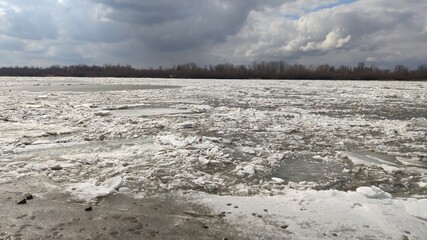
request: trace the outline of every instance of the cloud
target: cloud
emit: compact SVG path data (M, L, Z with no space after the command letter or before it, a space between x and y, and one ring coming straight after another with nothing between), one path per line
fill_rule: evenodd
M337 30L336 30L327 34L325 38L322 42L316 42L312 41L307 43L305 46L301 46L299 50L306 51L318 50L325 51L341 48L347 43L351 40L351 35L347 35L344 39L344 37L340 37L340 35Z
M419 59L418 64L422 63L422 57L427 55L426 49L419 46L426 46L425 39L427 17L424 13L427 8L427 4L423 1L411 0L410 4L402 1L391 2L383 0L361 0L347 4L339 5L328 8L321 8L313 7L318 10L304 13L303 1L298 1L282 5L281 8L260 12L255 12L249 15L246 26L228 43L234 43L234 55L251 60L264 59L278 59L309 64L318 64L328 62L334 64L352 64L369 59L374 59L385 65L400 62L406 62L410 59ZM293 18L288 17L290 13L301 14ZM318 4L324 6L328 1L323 1Z
M0 29L3 34L6 35L23 39L35 40L48 39L52 39L58 37L58 30L49 11L41 6L35 6L31 8L8 4L9 3L1 2L3 3L0 8L0 15L1 25Z
M19 39L12 38L10 37L0 36L0 50L15 51L21 51L24 49L25 45L24 41L23 41Z
M92 64L115 63L131 64L135 66L146 66L171 65L186 62L196 62L200 64L213 64L221 62L246 63L256 60L282 60L307 64L352 64L362 61L388 66L398 63L415 65L424 63L427 56L427 17L424 13L427 9L427 2L420 0L394 1L378 0L186 0L41 0L36 2L31 0L9 1L0 0L0 52L3 57L0 61L0 65L8 65L17 63L38 65L49 64L68 64L85 63Z
M133 37L139 39L150 47L159 51L177 51L209 45L213 45L217 43L226 41L227 37L234 35L242 28L250 11L259 6L265 4L255 4L256 1L246 0L247 1L239 0L230 1L220 0L207 0L203 1L197 0L178 1L174 0L149 0L145 1L129 0L124 1L106 0L96 0L102 10L102 19L109 22L117 22L131 25L133 32Z
M134 24L143 24L148 25L157 24L161 24L184 19L193 14L192 10L197 10L197 6L207 2L197 1L167 1L163 0L155 1L151 0L147 1L131 1L127 0L123 1L107 0L95 0L94 2L98 3L102 6L104 10L102 14L104 18L112 21L116 21Z

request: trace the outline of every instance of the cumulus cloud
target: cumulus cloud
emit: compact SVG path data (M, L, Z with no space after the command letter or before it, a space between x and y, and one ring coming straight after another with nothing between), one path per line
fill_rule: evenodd
M425 49L426 25L427 18L424 13L427 8L427 3L423 1L395 1L391 2L384 0L362 0L348 4L337 5L336 0L333 7L321 7L331 5L331 2L325 1L305 12L301 10L302 1L284 4L281 8L262 12L253 12L247 20L248 24L234 37L234 56L244 56L248 59L254 60L261 59L278 59L294 61L307 64L319 64L327 62L334 64L352 64L362 61L374 60L384 65L409 62L409 59L415 59L420 65L427 54ZM289 18L289 11L298 14ZM225 49L229 50L228 46L221 46Z
M248 63L254 60L282 60L307 64L352 64L362 61L378 64L389 65L399 63L416 65L422 63L427 55L427 18L425 14L427 2L420 0L394 1L378 0L178 0L41 0L36 2L29 0L11 1L0 0L0 52L4 56L0 61L0 65L10 65L18 63L24 65L64 64L87 63L92 64L115 63L131 64L137 66L148 66L169 65L191 61L203 64L223 62Z
M327 34L325 38L322 42L316 42L312 41L308 42L305 46L301 46L299 50L305 51L318 50L327 51L333 49L337 49L343 47L344 44L349 42L351 39L351 35L346 36L345 38L341 37L339 33L335 30Z

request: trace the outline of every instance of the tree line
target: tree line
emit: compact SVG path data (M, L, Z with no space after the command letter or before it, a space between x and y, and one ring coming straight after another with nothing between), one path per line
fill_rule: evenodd
M101 66L85 64L65 66L55 65L48 67L26 67L0 67L0 76L21 76L44 77L52 76L73 77L126 77L139 78L143 77L154 78L190 78L213 79L308 79L331 80L427 80L427 64L422 65L415 69L410 69L403 65L397 65L392 69L386 69L373 66L368 66L363 63L359 63L354 66L347 66L343 65L338 67L329 64L319 65L315 67L298 64L289 64L283 61L258 61L248 65L236 65L228 63L200 67L194 63L190 63L175 65L171 67L145 68L135 68L129 65L112 65L108 64Z

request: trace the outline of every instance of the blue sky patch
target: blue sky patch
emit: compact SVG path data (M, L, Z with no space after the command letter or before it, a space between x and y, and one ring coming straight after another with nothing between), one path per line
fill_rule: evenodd
M358 0L339 0L338 2L334 3L333 3L322 5L313 9L310 9L305 12L305 13L314 12L324 9L332 8L338 6L348 4L350 4L357 1Z
M305 14L313 12L316 12L325 9L327 9L342 5L350 4L357 1L358 0L341 0L334 3L326 4L320 6L314 7L316 8L306 9L303 13ZM297 20L303 15L295 14L284 14L283 17L290 20Z

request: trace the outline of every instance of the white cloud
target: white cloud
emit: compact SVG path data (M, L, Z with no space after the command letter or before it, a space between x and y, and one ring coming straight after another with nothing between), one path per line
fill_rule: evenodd
M369 62L376 62L379 60L377 58L370 56L366 58L366 61Z
M325 39L321 42L317 42L311 41L309 42L304 46L299 47L300 50L305 51L319 50L326 51L341 48L347 43L351 40L351 35L347 35L346 37L342 38L338 32L340 32L338 30L334 30L326 35ZM290 51L292 51L292 47L290 47Z
M369 59L376 59L379 64L390 65L398 63L422 64L427 55L427 36L425 31L427 18L424 12L427 10L427 2L418 0L402 1L370 0L361 0L350 4L340 5L330 8L311 7L303 5L303 1L297 1L292 3L284 4L279 8L250 14L246 26L236 35L220 48L225 50L222 54L226 54L230 47L226 44L233 44L234 52L240 55L241 62L263 59L278 59L309 64L319 64L328 62L334 64L352 64ZM297 19L288 18L286 14L290 12L301 14ZM323 6L334 1L320 1L318 5ZM315 11L308 11L304 13L304 9L318 9Z

